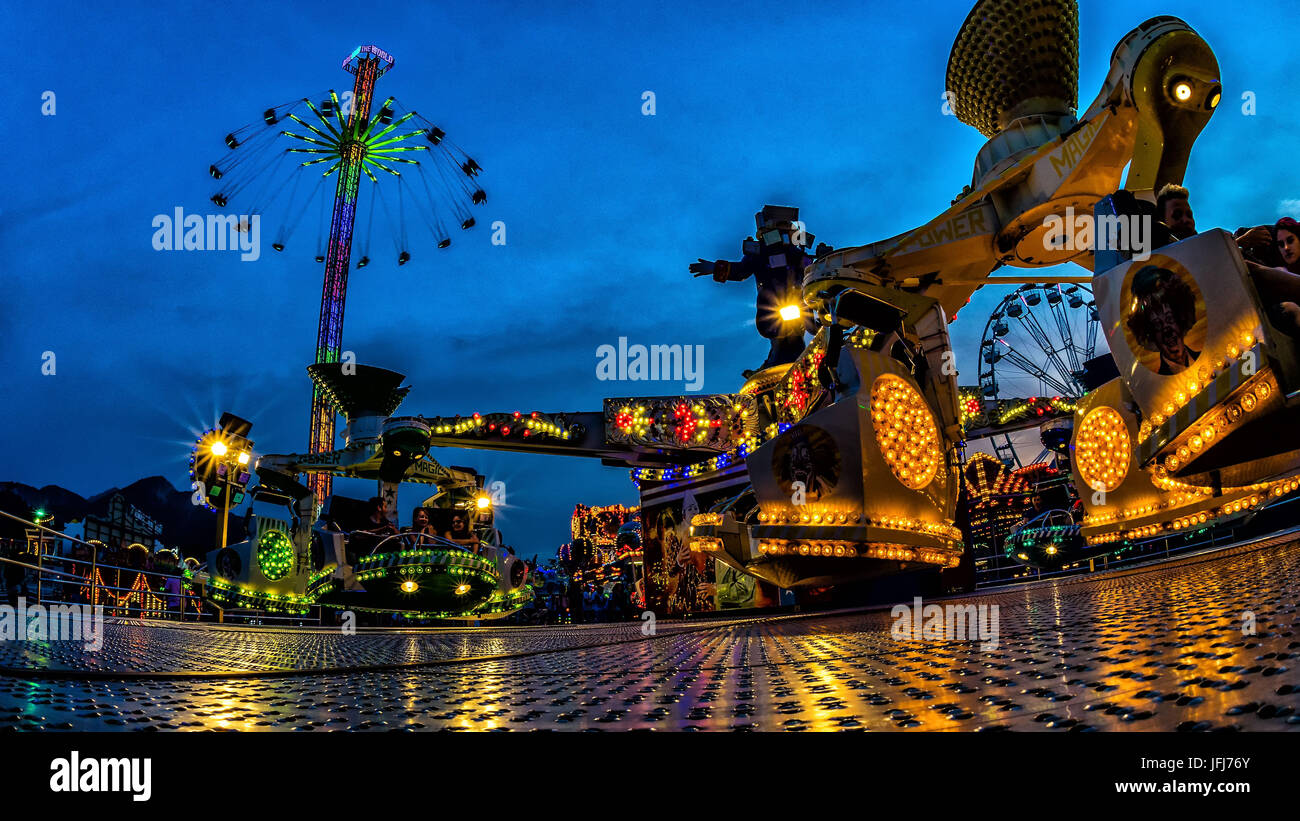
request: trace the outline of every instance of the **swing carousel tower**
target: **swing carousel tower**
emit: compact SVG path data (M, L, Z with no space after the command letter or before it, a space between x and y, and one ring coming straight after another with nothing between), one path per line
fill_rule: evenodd
M225 141L232 153L208 168L212 177L224 181L222 190L210 199L221 208L248 189L251 213L260 213L274 204L286 188L290 189L286 208L288 218L272 246L278 253L285 250L287 239L314 199L318 199L323 213L327 201L326 179L335 178L328 240L319 239L315 261L325 266L314 363L321 365L341 361L343 321L362 175L371 180L370 208L358 270L369 264L369 235L377 199L390 222L396 222L394 235L398 266L411 260L406 227L407 199L411 199L411 209L430 228L437 249L451 246L448 223L468 229L476 223L465 203L483 204L487 194L472 181L482 168L447 139L444 131L414 112L400 113L395 97L388 97L372 116L376 81L393 67L395 58L373 45L362 45L343 61L342 68L354 76L351 98L341 101L333 89L317 105L307 98L265 110L261 121L228 134ZM334 450L336 411L319 386L313 387L308 452L325 453ZM300 169L326 164L315 191L299 200ZM331 493L332 480L328 472L310 474L308 483L319 504ZM380 176L396 180L397 206L391 210L379 185ZM308 132L276 131L268 127L289 119ZM295 158L293 163L285 163L278 186L275 167L281 158ZM423 185L407 186L399 163ZM279 135L292 139L290 147L276 150ZM449 202L452 213L444 220L438 202ZM422 152L426 162L405 156L411 152Z

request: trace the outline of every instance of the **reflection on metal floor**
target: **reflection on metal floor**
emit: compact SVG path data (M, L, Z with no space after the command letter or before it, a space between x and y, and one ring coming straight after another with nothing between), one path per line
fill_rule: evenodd
M843 730L1300 730L1300 544L1293 535L1136 570L1004 589L943 602L999 605L1000 645L985 652L973 641L900 641L892 638L889 610L727 622L659 623L656 636L642 636L639 623L578 628L502 628L371 632L346 637L329 631L109 624L102 652L91 654L75 643L0 644L0 730L89 730L264 729L287 730ZM1254 614L1255 635L1242 632L1246 613Z

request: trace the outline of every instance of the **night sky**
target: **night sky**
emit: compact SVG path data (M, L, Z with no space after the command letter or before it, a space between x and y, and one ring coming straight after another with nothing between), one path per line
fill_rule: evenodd
M411 264L398 268L386 236L375 238L372 266L351 274L343 339L361 362L405 372L412 390L399 413L431 415L514 410L599 410L602 396L676 394L681 383L598 382L595 348L607 343L704 345L704 392L732 392L767 353L753 326L754 284L692 279L686 265L697 258L735 258L763 203L798 205L809 230L836 247L864 244L916 227L943 209L968 181L982 136L941 111L947 53L971 2L933 2L621 4L397 3L375 7L324 0L310 3L6 4L0 22L10 44L0 139L0 248L6 280L0 310L0 364L6 375L0 480L62 485L86 496L157 473L186 488L186 454L196 433L227 409L251 420L260 453L306 450L312 360L323 271L313 258L316 225L302 226L285 254L271 252L269 214L259 261L242 263L235 252L155 252L151 243L155 214L214 212L208 165L226 151L221 138L274 104L352 83L339 64L358 44L373 43L397 57L378 87L441 126L482 165L489 201L474 210L478 225L445 251L413 246ZM1223 73L1225 101L1198 142L1187 176L1200 228L1270 223L1283 213L1300 216L1295 123L1300 28L1292 5L1262 1L1227 13L1222 2L1082 1L1080 109L1096 96L1117 40L1148 17L1174 13L1188 21L1215 48ZM472 466L508 488L498 525L523 555L549 554L567 538L572 505L636 501L628 473L593 460L437 450L440 462ZM982 291L953 327L958 357L973 360L988 312L1002 293ZM425 489L408 485L401 498L403 524ZM336 492L371 496L372 482L343 481ZM506 223L507 245L493 247L489 225ZM41 115L44 91L55 92L56 115ZM1241 98L1255 92L1258 114L1243 116ZM647 89L656 95L656 116L640 113ZM41 375L46 350L57 356L54 376Z

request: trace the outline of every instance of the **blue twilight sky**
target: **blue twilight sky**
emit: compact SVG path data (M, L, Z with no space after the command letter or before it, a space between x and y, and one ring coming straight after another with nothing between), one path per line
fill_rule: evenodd
M685 269L694 258L735 258L763 203L799 205L810 231L838 248L884 238L927 221L968 182L981 135L940 111L947 54L971 0L820 3L394 3L359 13L355 3L319 0L308 3L6 3L0 16L11 50L2 105L0 223L0 366L5 374L0 479L61 484L85 495L156 473L183 487L191 435L227 409L251 419L260 452L305 450L310 386L304 368L313 355L323 267L313 262L315 225L300 229L298 246L246 263L230 252L157 252L151 247L155 214L211 212L208 164L225 152L221 137L277 103L351 83L339 62L360 43L375 43L398 60L379 88L430 118L481 163L490 201L475 211L479 226L441 253L420 246L400 269L385 249L350 281L343 343L363 361L405 372L412 389L402 411L431 415L482 410L599 410L602 395L675 394L680 383L602 383L595 378L596 347L624 336L631 342L705 345L705 392L731 392L767 350L752 326L754 285L693 280ZM1272 223L1284 209L1300 217L1294 118L1300 26L1291 3L1148 0L1081 0L1081 109L1097 94L1117 40L1148 17L1177 13L1217 50L1226 100L1198 142L1187 177L1201 227ZM627 472L587 460L435 450L442 462L471 465L508 488L500 527L524 555L549 554L566 538L572 505L635 501ZM959 357L973 360L985 319L999 295L986 288L953 327ZM493 247L488 226L498 219L507 224L507 245ZM1257 94L1257 115L1243 116L1239 100L1247 90ZM342 482L340 492L369 496L371 482ZM56 115L41 116L44 91L56 92ZM645 90L656 93L656 116L640 113ZM40 373L45 350L57 354L56 375ZM419 490L402 493L403 522Z

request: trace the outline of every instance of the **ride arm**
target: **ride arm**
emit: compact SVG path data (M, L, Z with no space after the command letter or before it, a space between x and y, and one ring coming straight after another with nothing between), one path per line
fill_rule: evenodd
M701 259L689 266L689 271L697 277L711 275L715 281L720 283L730 281L742 281L754 275L759 269L760 256L756 255L747 255L738 262L733 262L726 260L718 260L711 262Z

